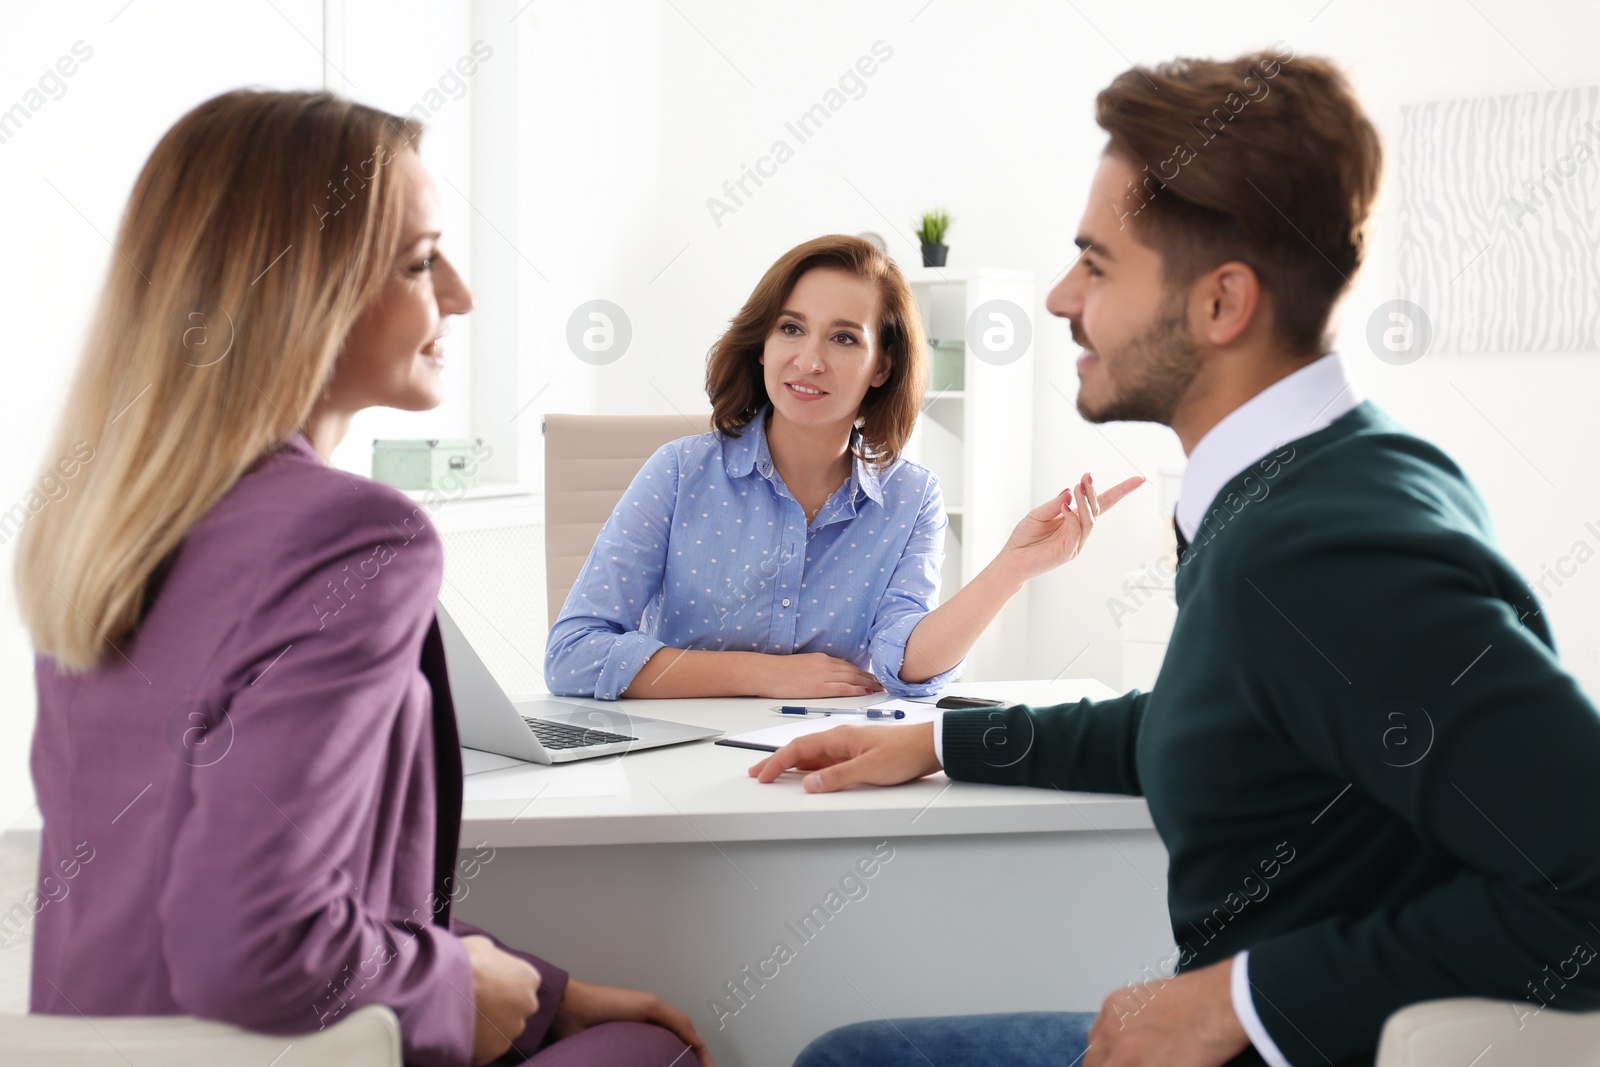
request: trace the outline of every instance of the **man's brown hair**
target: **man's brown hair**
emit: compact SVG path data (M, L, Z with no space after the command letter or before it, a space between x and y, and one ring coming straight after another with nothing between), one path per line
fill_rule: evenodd
M1272 301L1275 336L1295 355L1320 354L1327 349L1330 312L1364 258L1366 223L1380 182L1380 140L1341 72L1326 59L1295 56L1288 50L1254 52L1226 61L1179 59L1150 68L1136 67L1121 74L1096 97L1096 121L1111 136L1107 149L1143 170L1116 208L1121 222L1132 225L1141 242L1160 252L1168 285L1185 285L1223 262L1240 261L1251 267Z
M830 235L810 240L789 251L768 269L726 331L708 353L706 386L713 408L712 423L716 431L736 438L769 401L759 360L766 341L796 283L808 271L819 268L841 269L878 286L880 303L875 332L879 354L890 361L890 374L881 386L869 387L860 409L860 446L856 455L881 470L897 461L914 427L926 388L929 358L920 314L909 283L893 260L868 241L854 236Z

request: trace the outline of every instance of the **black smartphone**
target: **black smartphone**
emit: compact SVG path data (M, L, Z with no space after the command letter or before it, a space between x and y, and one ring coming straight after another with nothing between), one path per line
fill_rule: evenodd
M1008 703L1007 701L976 697L956 696L944 696L936 702L935 707L942 709L967 709L1002 706Z

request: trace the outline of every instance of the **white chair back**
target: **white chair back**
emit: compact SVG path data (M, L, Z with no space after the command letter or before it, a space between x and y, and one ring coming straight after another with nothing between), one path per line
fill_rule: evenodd
M233 1067L244 1064L278 1067L402 1067L400 1029L393 1011L381 1005L368 1005L322 1030L302 1035L273 1036L251 1032L230 1025L183 1016L95 1017L52 1015L0 1016L0 1067Z
M1552 1067L1600 1067L1600 1012L1575 1013L1540 1007L1533 1001L1504 1001L1475 998L1459 998L1420 1002L1396 1012L1385 1022L1374 1067Z

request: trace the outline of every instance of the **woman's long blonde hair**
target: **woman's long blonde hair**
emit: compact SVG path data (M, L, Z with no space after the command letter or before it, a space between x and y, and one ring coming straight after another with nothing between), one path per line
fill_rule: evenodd
M68 671L85 671L136 632L155 570L250 466L306 423L333 369L341 344L364 306L378 294L400 249L403 202L391 162L421 136L419 124L327 93L244 91L223 93L188 112L161 140L141 171L119 229L107 279L45 468L52 475L57 458L93 449L62 498L47 503L22 529L16 563L17 602L37 650Z

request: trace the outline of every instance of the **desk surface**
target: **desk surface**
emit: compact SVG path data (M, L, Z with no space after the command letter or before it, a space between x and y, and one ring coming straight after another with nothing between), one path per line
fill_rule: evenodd
M703 741L556 766L528 764L468 751L461 846L485 843L495 847L780 840L867 837L892 833L901 836L1152 829L1144 798L950 782L942 773L896 788L863 787L832 794L806 794L797 773L763 786L745 773L762 754ZM636 713L738 733L772 724L771 699L744 699L619 701ZM1117 695L1108 686L1088 678L1053 681L957 683L949 692L1044 704ZM879 698L828 703L860 705ZM501 769L472 770L497 764Z

